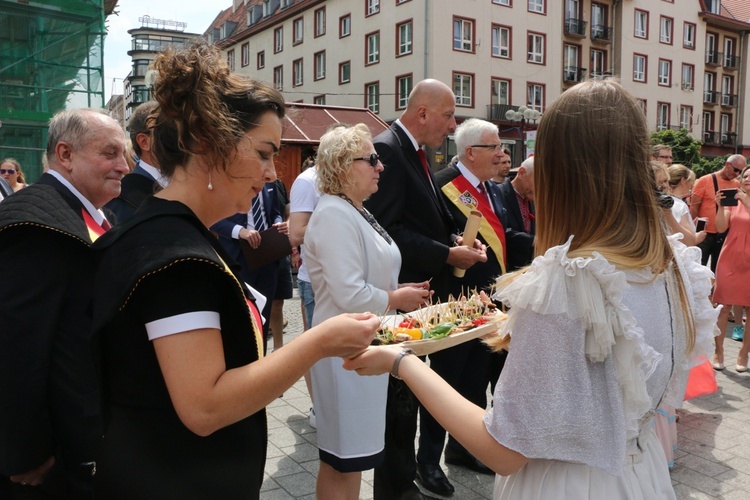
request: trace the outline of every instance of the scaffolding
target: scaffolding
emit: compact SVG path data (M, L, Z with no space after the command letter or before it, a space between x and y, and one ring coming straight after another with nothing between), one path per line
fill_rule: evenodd
M28 181L34 181L42 173L42 158L46 145L48 120L63 108L104 107L103 66L103 49L106 32L105 19L113 10L118 0L0 0L0 94L0 158L13 157L20 161Z

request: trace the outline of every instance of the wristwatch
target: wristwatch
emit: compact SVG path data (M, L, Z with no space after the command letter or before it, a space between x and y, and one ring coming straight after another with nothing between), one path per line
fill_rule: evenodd
M405 346L400 352L394 362L391 372L391 376L399 380L401 380L398 373L399 367L402 359L407 355L411 355L416 353L410 348Z

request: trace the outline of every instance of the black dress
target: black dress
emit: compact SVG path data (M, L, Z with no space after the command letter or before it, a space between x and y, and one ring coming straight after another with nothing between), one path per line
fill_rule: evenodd
M150 197L133 217L98 240L96 246L101 258L95 286L94 322L96 333L101 341L104 413L105 418L104 451L98 464L95 487L97 496L109 499L124 498L258 498L265 464L267 437L265 410L204 437L194 434L183 425L175 412L152 345L144 325L153 320L196 311L218 311L221 322L221 332L227 369L239 367L259 359L262 346L247 289L242 286L225 263L229 262L220 245L189 209L180 203Z

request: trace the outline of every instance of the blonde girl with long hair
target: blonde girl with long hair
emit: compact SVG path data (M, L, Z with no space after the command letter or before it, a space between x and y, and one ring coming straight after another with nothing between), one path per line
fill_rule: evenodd
M710 272L700 265L700 252L668 237L653 189L645 117L637 101L614 80L586 81L566 91L543 114L538 132L535 162L537 256L529 267L501 280L494 298L510 305L509 316L500 332L503 342L509 341L509 354L495 391L493 408L488 411L467 401L415 357L397 347L371 349L344 365L363 375L393 371L406 382L430 413L478 459L496 472L494 499L675 498L662 448L654 437L653 416L661 402L680 405L689 368L710 353L716 313L707 298L710 291Z

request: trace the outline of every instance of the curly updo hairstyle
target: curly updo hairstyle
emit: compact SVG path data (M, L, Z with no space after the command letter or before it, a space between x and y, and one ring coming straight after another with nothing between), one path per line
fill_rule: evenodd
M281 120L286 115L283 95L271 86L231 72L217 48L202 40L187 48L178 50L169 48L158 55L152 64L157 73L153 94L160 107L149 118L149 124L153 127L154 151L162 173L170 177L178 166L184 166L192 155L204 155L210 168L220 168L226 170L236 153L237 145L245 133L257 126L262 116L269 111L274 111Z

